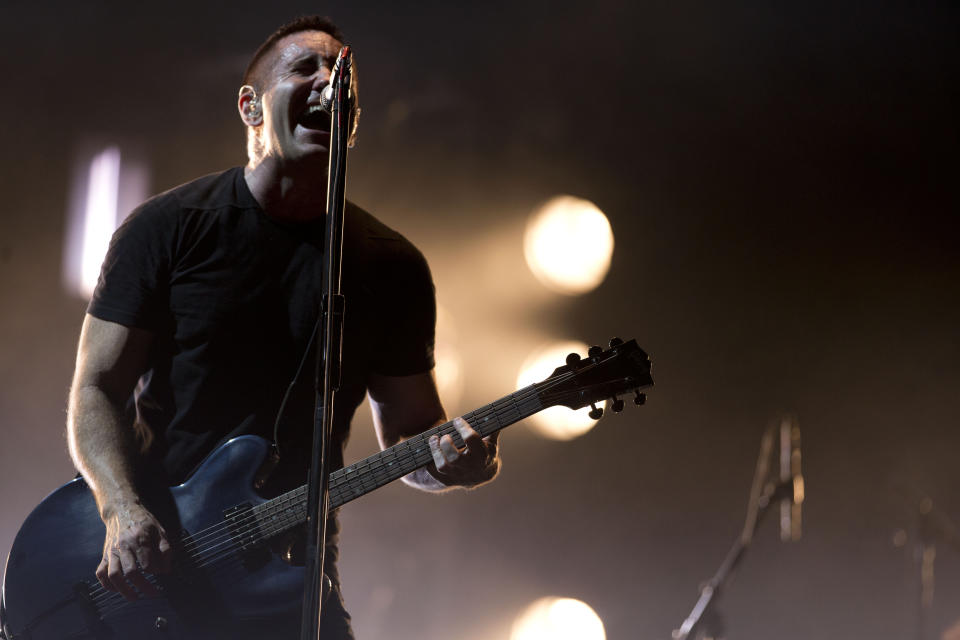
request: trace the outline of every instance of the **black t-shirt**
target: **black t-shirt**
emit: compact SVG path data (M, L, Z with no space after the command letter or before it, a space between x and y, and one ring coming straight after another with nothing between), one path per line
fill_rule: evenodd
M265 214L248 189L240 167L207 176L154 197L135 210L114 235L88 313L100 319L153 331L156 337L150 359L150 370L141 380L136 397L137 418L154 436L148 454L171 484L182 481L217 444L240 434L256 434L272 440L274 420L287 386L297 370L313 332L319 308L323 267L323 221L294 224L281 222ZM429 371L433 366L435 303L430 273L422 254L406 239L354 205L348 203L345 222L342 291L346 300L342 383L335 403L333 468L340 467L350 419L363 398L369 373L398 376ZM308 464L312 429L313 359L311 354L285 412L280 437L281 452L299 464Z

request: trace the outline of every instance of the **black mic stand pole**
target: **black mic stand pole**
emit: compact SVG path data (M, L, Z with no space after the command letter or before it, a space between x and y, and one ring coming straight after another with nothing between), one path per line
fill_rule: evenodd
M318 326L315 344L323 346L317 350L315 407L311 466L308 484L306 560L304 593L300 639L305 640L319 640L321 611L324 597L324 572L326 529L329 506L328 486L335 392L339 388L341 367L341 344L345 304L341 291L341 276L347 143L350 134L353 97L351 93L352 57L349 46L343 46L331 74L332 99L330 148L327 191L324 277L322 303L322 321Z
M746 520L741 534L732 547L714 576L701 589L701 594L693 609L680 627L672 632L672 639L677 640L686 640L710 625L710 621L716 624L717 616L713 615L712 608L716 598L742 559L751 543L758 526L764 515L769 511L775 500L787 495L793 497L793 481L789 480L776 483L769 481L773 447L774 430L770 428L764 433L752 487ZM717 629L707 635L718 637Z

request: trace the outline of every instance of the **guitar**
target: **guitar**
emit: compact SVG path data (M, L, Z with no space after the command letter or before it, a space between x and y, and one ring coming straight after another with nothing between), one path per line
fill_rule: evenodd
M235 640L250 636L255 624L297 614L302 598L304 569L290 564L271 544L306 521L307 485L268 499L255 492L256 475L269 454L269 442L256 436L239 436L221 445L208 456L186 482L169 489L156 513L169 531L181 531L174 541L177 560L173 574L148 576L161 595L129 601L117 593L105 590L93 576L102 554L105 531L92 495L81 477L55 490L31 513L17 534L6 566L0 612L3 636L8 640L122 640L154 637L181 640ZM595 404L611 398L613 411L623 410L621 395L634 392L636 405L646 398L638 389L652 385L649 357L635 342L614 339L607 350L592 346L585 359L574 353L545 380L528 386L463 416L484 437L550 406L563 405L575 410L591 404L591 417L599 419L603 411ZM334 509L432 462L427 440L430 436L450 434L460 448L464 442L450 421L332 473L329 479L330 505Z

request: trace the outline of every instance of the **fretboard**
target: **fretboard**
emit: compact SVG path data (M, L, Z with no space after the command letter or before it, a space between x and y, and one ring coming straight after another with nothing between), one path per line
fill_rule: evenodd
M451 435L456 445L463 448L464 443L453 422L449 421L437 426L330 474L329 484L330 508L334 509L427 465L433 460L427 440L434 435ZM463 416L484 438L545 408L533 384ZM265 539L305 522L307 509L307 486L303 485L253 508L260 535Z

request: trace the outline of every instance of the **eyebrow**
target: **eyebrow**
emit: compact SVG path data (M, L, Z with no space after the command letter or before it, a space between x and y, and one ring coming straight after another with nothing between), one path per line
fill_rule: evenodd
M313 52L305 52L289 60L288 66L293 67L303 62L310 61L314 61L318 56L326 63L332 66L335 62L337 58L337 54L329 55L325 55Z

